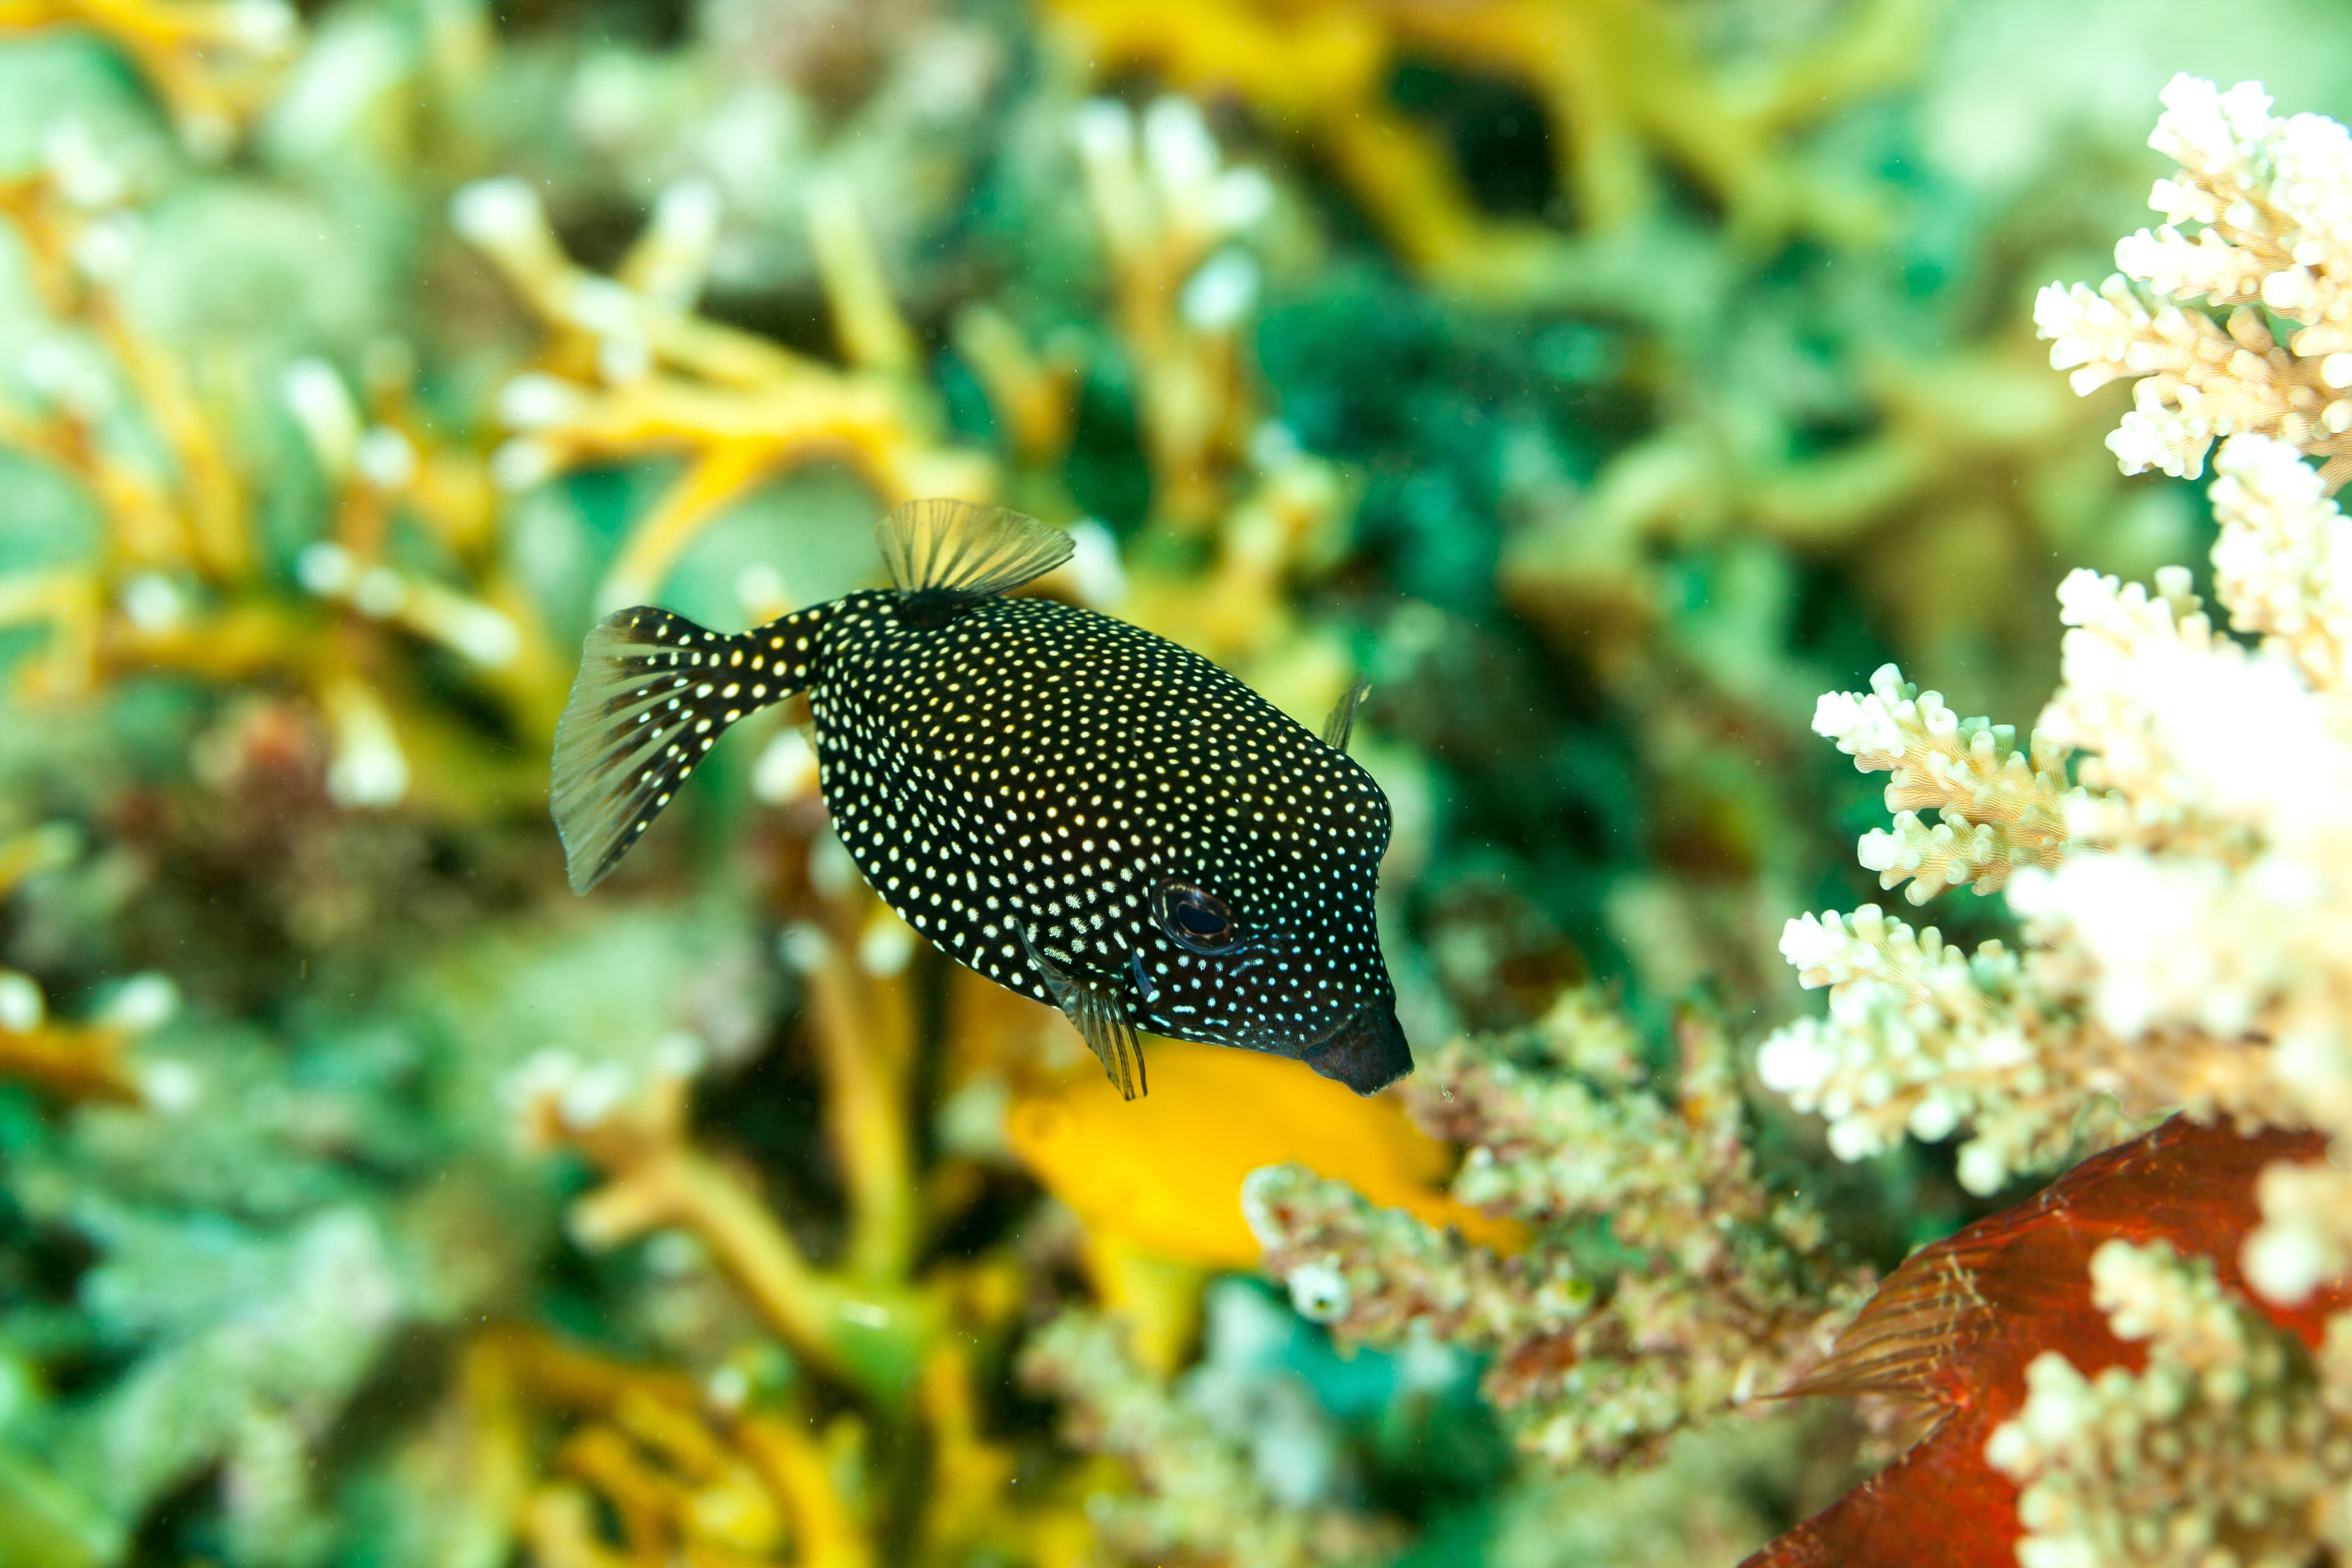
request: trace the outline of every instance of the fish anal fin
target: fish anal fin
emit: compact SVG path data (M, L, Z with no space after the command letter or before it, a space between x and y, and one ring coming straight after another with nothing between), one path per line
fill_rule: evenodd
M1131 1100L1149 1092L1139 1041L1114 979L1071 971L1054 961L1024 929L1022 934L1029 956L1057 1004L1077 1030L1125 1100Z
M1321 735L1326 743L1343 753L1348 751L1359 709L1370 689L1370 679L1359 678L1347 689L1325 721Z
M1000 508L953 499L924 499L900 504L877 525L877 541L896 587L908 593L939 596L950 607L1013 590L1056 568L1070 558L1075 545L1067 533L1026 515Z

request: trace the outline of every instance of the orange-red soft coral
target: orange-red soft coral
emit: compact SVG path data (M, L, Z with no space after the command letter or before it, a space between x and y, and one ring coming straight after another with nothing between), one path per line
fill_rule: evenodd
M2085 1376L2116 1365L2137 1370L2147 1358L2145 1345L2118 1339L2093 1298L2090 1257L2108 1240L2160 1241L2210 1258L2222 1285L2240 1290L2239 1247L2259 1217L2255 1183L2272 1161L2315 1156L2326 1142L2315 1134L2272 1131L2252 1137L2178 1119L2075 1167L2031 1201L1981 1221L1914 1256L1888 1280L1798 1394L1873 1395L1893 1401L1929 1425L1926 1436L1884 1471L1747 1561L1746 1568L2011 1568L2021 1534L2017 1484L1986 1462L1986 1440L2025 1403L2027 1364L2044 1351L2059 1351ZM2316 1346L2328 1315L2352 1300L2352 1289L2340 1283L2291 1310L2250 1297L2273 1322Z

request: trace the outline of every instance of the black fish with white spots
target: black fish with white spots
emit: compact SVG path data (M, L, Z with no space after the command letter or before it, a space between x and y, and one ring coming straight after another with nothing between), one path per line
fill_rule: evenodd
M1286 1055L1369 1095L1412 1068L1376 935L1373 890L1391 822L1383 792L1344 751L1360 684L1318 737L1203 658L1125 622L1046 599L1005 596L1068 558L1068 536L1031 518L952 500L901 506L877 531L896 588L854 594L730 636L649 606L618 611L593 628L555 743L551 804L574 890L584 892L611 871L730 723L803 689L811 701L823 793L843 842L883 900L958 962L1015 991L1062 1007L1129 1099L1145 1089L1138 1031Z

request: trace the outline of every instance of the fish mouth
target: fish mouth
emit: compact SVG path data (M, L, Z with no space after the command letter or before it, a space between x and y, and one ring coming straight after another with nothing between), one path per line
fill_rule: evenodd
M1307 1048L1303 1058L1315 1072L1342 1083L1362 1095L1370 1095L1413 1070L1412 1057L1391 1003L1379 1001L1366 1005Z

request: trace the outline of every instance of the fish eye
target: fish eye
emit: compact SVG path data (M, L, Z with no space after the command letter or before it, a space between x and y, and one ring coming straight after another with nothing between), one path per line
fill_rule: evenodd
M1161 926L1179 944L1199 952L1215 952L1230 945L1234 934L1234 922L1227 905L1214 895L1185 883L1171 881L1161 886L1159 910Z

